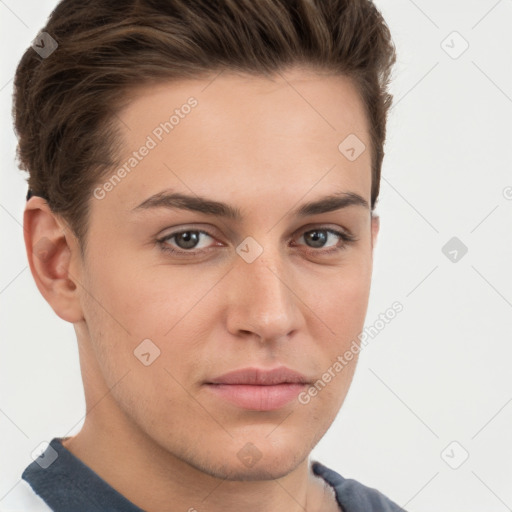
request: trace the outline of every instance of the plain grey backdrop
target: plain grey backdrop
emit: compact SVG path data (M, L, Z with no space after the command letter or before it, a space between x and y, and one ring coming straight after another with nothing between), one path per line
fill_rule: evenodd
M343 475L377 488L411 512L447 511L487 512L512 510L512 215L512 0L377 0L389 25L399 54L391 88L396 100L390 115L378 212L382 222L376 249L372 289L366 324L379 330L362 350L352 387L336 421L311 455ZM1 433L0 501L16 484L37 445L56 436L74 435L82 425L85 409L74 329L55 315L36 288L27 263L21 227L26 191L25 173L18 170L14 159L16 142L11 122L12 79L17 63L57 3L52 0L0 0L0 37L3 57L0 90L2 116L0 196L0 419ZM397 300L404 310L383 328L375 321Z

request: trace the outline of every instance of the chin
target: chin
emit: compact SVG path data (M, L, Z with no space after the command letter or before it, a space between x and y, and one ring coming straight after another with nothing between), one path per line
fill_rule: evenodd
M231 465L226 464L216 465L215 463L207 464L199 469L204 472L216 478L231 481L265 481L278 479L284 477L294 470L298 464L294 461L284 461L280 459L269 460L266 462L262 459L252 467L245 467L241 464L235 463Z
M249 441L243 442L242 449L237 447L240 443L233 442L232 446L237 448L232 449L227 448L218 453L214 452L207 453L198 464L193 464L198 469L216 478L234 481L261 481L278 479L284 477L297 468L307 457L309 453L304 443L299 441L288 446L279 446L273 445L268 440L259 443L261 450L257 447L257 441L253 443Z

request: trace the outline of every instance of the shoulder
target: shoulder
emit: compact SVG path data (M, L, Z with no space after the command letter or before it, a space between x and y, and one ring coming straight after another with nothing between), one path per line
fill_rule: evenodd
M51 512L52 509L48 507L44 500L36 494L26 480L20 479L16 485L7 494L0 502L0 512Z
M312 461L312 466L313 472L328 482L334 489L338 501L346 512L407 512L376 489L368 487L353 479L348 479L343 477L333 470L316 461Z

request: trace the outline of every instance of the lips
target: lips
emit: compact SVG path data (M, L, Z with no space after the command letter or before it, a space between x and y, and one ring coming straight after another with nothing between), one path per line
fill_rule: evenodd
M221 376L210 380L205 383L206 387L217 397L230 403L240 408L259 411L269 411L279 409L290 403L310 383L307 377L286 367L282 366L271 370L248 368L232 371Z
M255 385L272 385L288 383L308 384L309 380L303 375L286 367L282 366L271 370L267 370L255 368L248 368L237 370L227 373L208 382L212 384L225 384L234 385L238 384Z

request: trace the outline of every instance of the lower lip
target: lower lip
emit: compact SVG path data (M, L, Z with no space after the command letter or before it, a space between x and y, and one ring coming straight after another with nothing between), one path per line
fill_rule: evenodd
M215 394L241 408L260 411L269 411L281 408L295 399L297 396L306 386L305 384L293 383L285 383L276 385L247 385L225 384L208 384L208 388Z

